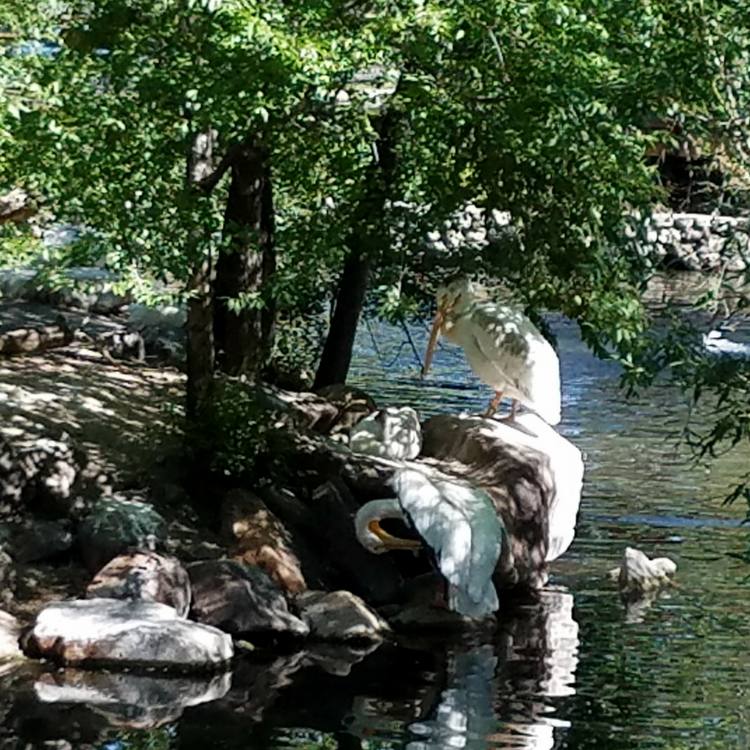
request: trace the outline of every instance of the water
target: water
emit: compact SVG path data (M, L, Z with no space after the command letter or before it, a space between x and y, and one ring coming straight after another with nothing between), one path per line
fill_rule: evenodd
M430 750L510 748L550 749L745 748L750 744L748 589L743 580L750 569L725 553L745 548L744 507L724 507L720 501L745 469L747 455L729 453L709 466L692 463L688 449L677 442L686 420L685 398L663 383L629 402L618 389L618 368L594 359L577 338L575 326L557 318L553 326L560 342L564 401L560 431L585 453L586 475L577 538L565 556L554 564L551 585L539 602L506 605L495 635L461 640L403 639L370 651L318 646L306 651L241 661L227 683L194 686L193 693L222 696L207 703L185 698L182 705L130 706L126 711L108 705L104 688L90 706L70 702L75 691L92 690L78 672L57 672L0 684L19 696L4 719L0 747L41 747L44 740L67 738L75 746L106 748L341 748ZM375 395L381 405L411 403L425 415L441 411L483 411L492 393L470 374L459 350L445 343L425 384L417 376L419 364L401 332L374 325L359 332L354 381ZM669 556L677 562L679 587L636 607L624 608L607 574L630 544L653 556ZM416 351L423 354L427 330L412 330ZM157 684L149 695L168 693Z

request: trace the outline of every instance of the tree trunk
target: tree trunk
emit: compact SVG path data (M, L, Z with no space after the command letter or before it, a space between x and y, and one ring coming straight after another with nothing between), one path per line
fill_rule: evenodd
M351 360L356 331L368 288L370 270L375 264L389 238L386 222L386 210L396 167L395 132L399 116L398 111L390 110L376 123L378 138L376 145L376 160L369 166L366 178L365 192L357 211L355 225L347 243L349 248L340 279L332 318L313 387L317 389L346 381Z
M367 290L371 263L367 253L357 248L351 250L346 258L340 280L333 314L314 383L313 388L318 389L328 385L345 382L348 374L357 327Z
M193 257L193 267L188 283L188 310L186 351L187 357L187 400L186 411L188 419L194 422L201 422L201 416L211 406L214 366L213 313L211 286L211 260L201 257L200 251L201 239L197 229L195 235L189 239L189 257ZM196 136L187 166L187 182L189 188L198 184L212 173L214 148L218 134L214 129Z
M215 300L214 333L217 362L223 371L232 375L245 374L256 376L270 355L273 337L274 308L270 299L262 299L262 305L243 306L238 310L230 309L229 300L239 300L246 294L260 293L264 284L275 271L276 263L274 244L274 217L271 182L261 147L245 145L238 148L232 163L232 177L224 220L224 235L229 244L217 259L214 293Z

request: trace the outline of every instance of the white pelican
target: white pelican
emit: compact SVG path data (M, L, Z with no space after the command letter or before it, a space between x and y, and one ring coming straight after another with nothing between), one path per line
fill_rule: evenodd
M422 374L427 375L440 331L452 342L462 347L470 367L480 379L494 389L496 394L489 406L485 416L493 415L504 395L512 399L511 419L514 415L518 401L536 413L551 425L559 424L561 417L561 401L559 360L552 346L527 317L517 310L476 298L473 284L465 277L439 289L437 294L438 308L429 341Z
M406 521L418 534L434 555L439 569L448 584L448 607L459 614L480 617L498 610L499 604L492 576L501 552L505 529L490 498L480 490L449 481L433 481L420 471L404 467L396 472L392 483L398 498L371 501L362 506L355 517L355 527L358 540L369 551L378 554L394 549L418 549L422 542L394 537L380 527L380 521L386 518L398 518Z

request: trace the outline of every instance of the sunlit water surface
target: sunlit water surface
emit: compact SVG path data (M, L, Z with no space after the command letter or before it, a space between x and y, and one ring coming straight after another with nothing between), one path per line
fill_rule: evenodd
M744 578L750 570L726 553L744 549L747 531L739 525L746 509L721 505L725 492L746 468L746 454L725 455L709 466L692 463L688 449L678 443L687 415L684 396L663 385L628 401L618 388L618 368L594 359L579 341L574 324L556 318L552 323L560 344L564 401L560 431L583 451L587 468L577 538L565 556L554 564L550 589L538 604L508 607L495 636L451 643L438 640L406 640L371 651L328 648L279 656L264 662L244 660L233 673L231 687L220 699L168 714L160 727L138 731L138 720L106 717L88 741L111 750L130 747L220 748L407 748L413 750L477 748L574 748L747 748L750 742L750 622ZM426 382L419 381L417 357L403 331L372 323L358 332L354 382L375 396L380 405L411 404L424 414L483 410L492 393L471 375L459 350L445 343ZM679 586L657 599L626 610L607 576L629 544L653 556L667 555L677 562ZM40 705L37 691L29 693L24 716L6 717L31 744L55 736L52 706L69 720L76 708L64 703ZM60 732L76 746L86 741L85 722L73 723L79 735ZM415 351L423 354L427 329L411 329ZM102 732L111 739L102 745Z

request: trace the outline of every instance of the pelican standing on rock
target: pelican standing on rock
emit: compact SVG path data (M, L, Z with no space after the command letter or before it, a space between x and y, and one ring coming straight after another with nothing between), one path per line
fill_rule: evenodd
M380 521L387 518L400 518L413 528L433 553L440 571L448 584L448 607L461 615L478 617L491 614L499 608L498 596L492 578L502 547L505 529L490 497L480 490L449 481L433 481L420 471L405 467L396 472L393 483L397 498L370 501L362 506L355 517L355 527L358 540L369 551L378 554L395 549L419 549L423 542L393 536L381 528Z
M550 425L559 424L561 417L561 400L559 360L552 346L528 318L518 310L476 297L474 286L468 279L462 278L437 291L438 308L429 341L422 374L427 375L440 332L452 342L462 347L470 367L480 379L496 391L485 415L492 417L504 395L512 399L511 420L515 415L515 410L518 402L535 412Z

